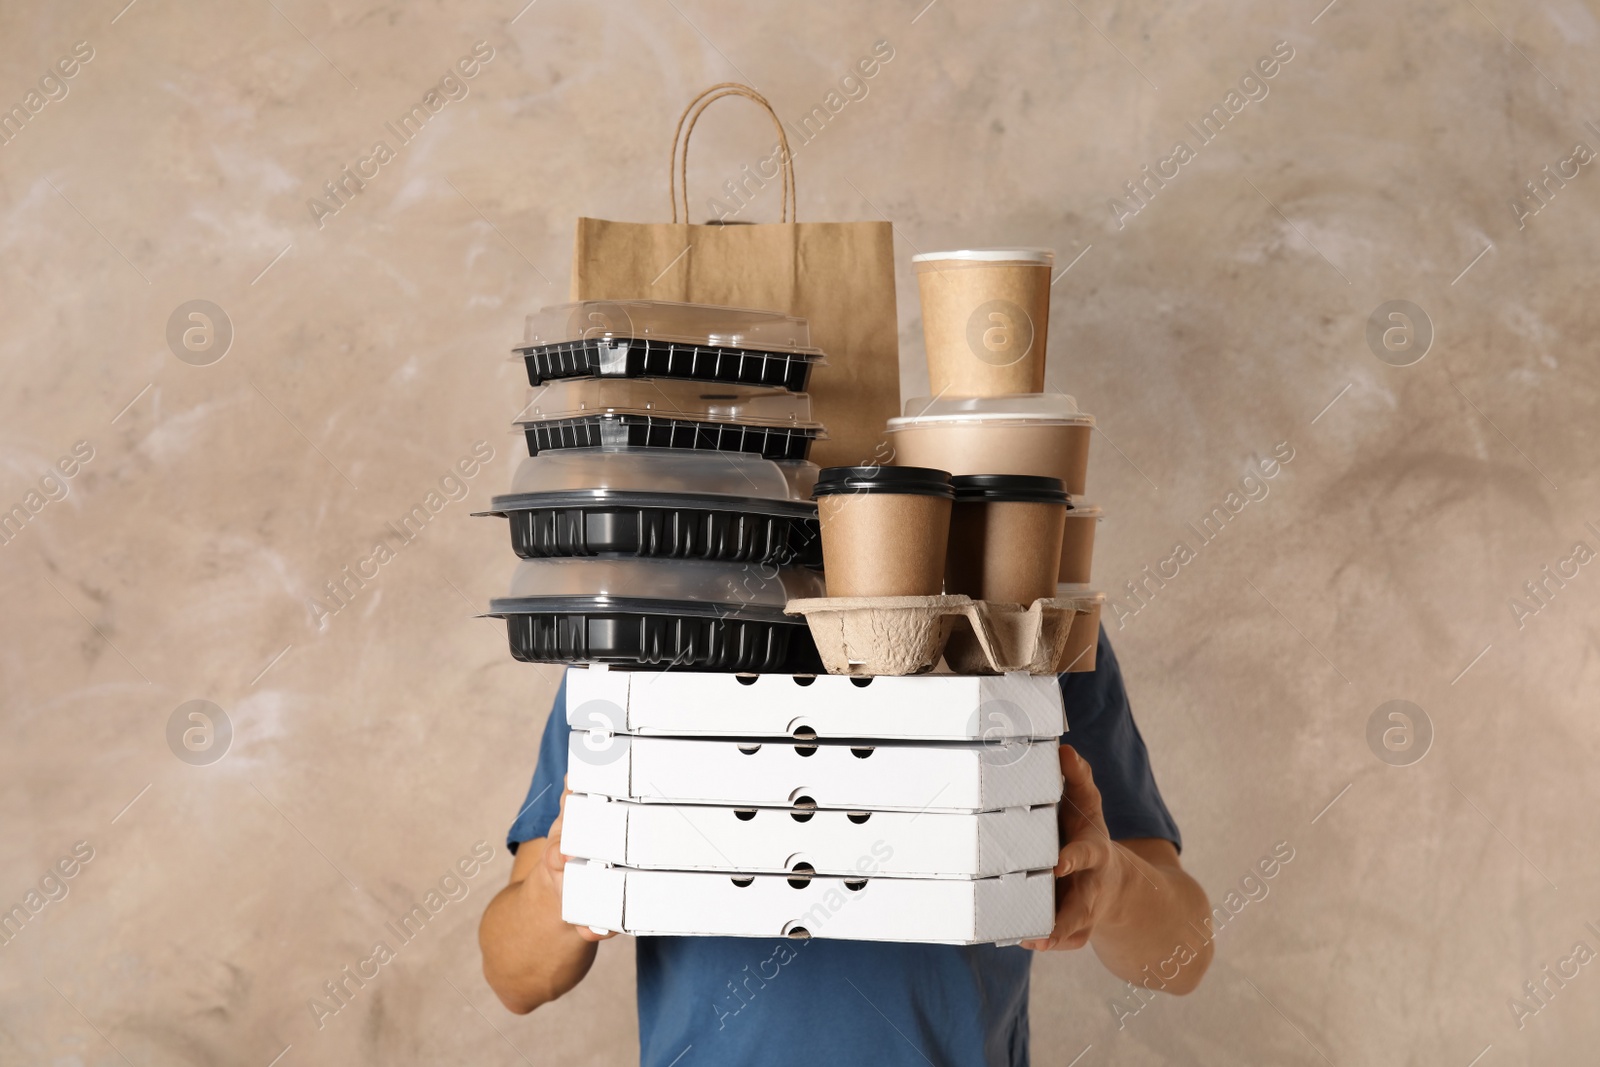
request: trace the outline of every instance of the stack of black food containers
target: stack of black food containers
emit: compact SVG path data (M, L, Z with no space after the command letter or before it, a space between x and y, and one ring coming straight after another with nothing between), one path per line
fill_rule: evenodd
M652 301L591 301L546 309L528 317L525 342L514 351L526 364L532 395L518 423L529 445L509 494L494 497L492 514L507 517L518 564L507 596L492 601L490 614L506 619L512 654L519 660L657 670L811 673L822 670L804 619L783 614L788 599L823 595L816 506L808 499L818 471L806 456L825 429L813 420L806 385L823 354L810 346L807 321L778 313Z

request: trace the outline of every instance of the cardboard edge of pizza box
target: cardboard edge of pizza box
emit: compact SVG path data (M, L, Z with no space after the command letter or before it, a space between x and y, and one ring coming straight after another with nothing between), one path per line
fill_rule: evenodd
M1058 857L1059 839L1056 805L1044 804L985 812L910 812L827 809L738 808L733 806L650 804L574 792L566 798L561 846L564 855L638 869L668 869L743 874L792 874L800 871L821 876L857 877L867 874L905 878L980 878L1051 867Z
M954 741L1058 738L1067 728L1060 690L1053 677L1020 673L1001 675L921 675L897 677L793 676L778 674L744 675L685 672L633 672L592 666L567 671L567 722L574 729L645 736L789 738L811 734L820 739L871 738L885 740Z
M1057 738L988 744L981 741L855 745L848 743L797 743L792 740L749 742L731 738L638 737L573 730L569 734L568 787L573 791L647 803L720 805L736 807L825 808L864 811L988 811L1058 802L1062 785Z
M1054 923L1054 876L1050 868L977 879L843 878L756 874L740 876L719 873L642 870L571 859L564 870L563 920L604 933L615 931L641 936L720 936L814 938L953 944L1011 943L1048 934Z

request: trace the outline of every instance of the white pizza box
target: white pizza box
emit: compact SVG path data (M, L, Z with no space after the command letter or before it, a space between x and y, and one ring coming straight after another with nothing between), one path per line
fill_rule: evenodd
M811 810L629 802L584 793L566 797L560 847L565 855L643 869L707 870L734 873L788 873L798 871L856 877L873 870L882 877L975 878L1052 867L1059 857L1058 828L1055 804L977 813Z
M675 935L819 938L956 944L1005 943L1048 935L1054 924L1054 881L1051 869L967 880L945 879L794 877L766 874L735 876L719 873L641 870L571 859L564 869L562 918L594 929L646 936Z
M1060 800L1063 779L1059 767L1059 739L988 744L979 742L842 744L783 741L757 743L723 739L650 737L609 734L598 744L594 732L573 729L569 734L568 789L622 799L745 806L917 811L989 811L1054 803Z
M571 669L566 673L568 721L575 728L644 735L748 737L790 737L807 732L824 739L989 740L1059 737L1065 729L1061 691L1054 675L957 676L953 675L859 678L831 675L807 676L672 672L630 672L593 667Z

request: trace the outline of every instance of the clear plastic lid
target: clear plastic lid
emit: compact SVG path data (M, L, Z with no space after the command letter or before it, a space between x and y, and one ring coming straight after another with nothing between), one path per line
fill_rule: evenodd
M530 398L519 417L519 422L534 422L596 414L627 414L776 427L822 428L811 420L810 396L776 387L667 379L579 378L553 381L530 391Z
M588 558L524 560L518 564L510 584L507 598L650 600L782 613L789 599L819 597L825 593L821 574L802 568L773 569L740 563L674 559Z
M586 448L582 449L548 449L521 461L510 488L513 495L597 491L705 495L777 500L807 499L809 495L796 496L789 476L780 464L753 454L673 449ZM803 466L810 466L814 481L816 465L801 461Z
M814 485L818 479L820 470L817 464L807 460L780 460L774 462L789 482L791 496L798 500L811 500Z
M811 347L808 320L772 311L673 302L641 301L589 301L548 307L526 317L524 342L528 346L557 344L586 339L646 339L694 345L822 355Z
M1097 504L1085 503L1081 497L1069 497L1069 505L1068 518L1092 518L1098 520L1104 517L1103 508Z
M894 429L908 425L944 422L988 421L1093 424L1093 416L1080 412L1073 396L1064 394L1035 393L988 397L929 397L913 398L906 401L904 417L889 420L889 428Z

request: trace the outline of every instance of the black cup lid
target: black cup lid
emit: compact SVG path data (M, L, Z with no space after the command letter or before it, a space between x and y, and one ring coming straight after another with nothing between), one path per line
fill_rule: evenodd
M813 492L813 498L824 496L852 493L918 495L952 498L953 494L949 472L931 468L904 466L842 466L825 468L820 471Z
M1070 505L1061 480L1049 477L1014 475L963 475L951 479L957 502L1028 502Z

